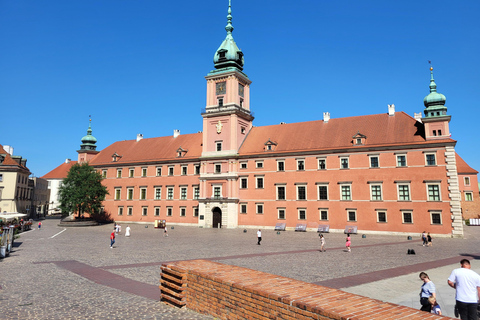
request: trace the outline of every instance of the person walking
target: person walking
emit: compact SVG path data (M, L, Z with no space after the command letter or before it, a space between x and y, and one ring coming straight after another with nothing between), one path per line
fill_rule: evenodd
M423 230L422 235L423 246L426 246L427 244L427 238L425 230L424 232Z
M131 228L127 225L126 229L125 230L125 236L128 237L130 236L130 232Z
M349 233L347 233L346 243L346 247L348 252L351 252L351 238Z
M38 224L38 228L40 231L42 224L40 221Z
M168 237L168 233L166 224L165 223L164 230L164 237Z
M325 248L325 239L323 235L323 234L318 235L320 236L321 247L320 252L324 252L326 251Z
M261 245L261 243L260 243L262 239L261 230L260 228L257 232L257 238L258 242L257 240L257 245Z
M110 236L111 243L110 248L113 248L113 244L115 243L115 227Z
M430 296L428 299L432 307L431 313L438 315L442 315L441 309L434 296Z
M461 267L453 270L447 281L449 286L456 289L456 304L461 320L477 320L478 295L480 291L480 275L479 275L471 269L471 265L469 259L462 259L460 262Z
M427 235L427 247L429 246L433 246L432 242L432 238L429 232Z
M421 287L420 296L420 302L421 306L420 310L428 312L432 312L432 305L428 299L431 297L436 298L436 291L434 283L430 280L428 276L425 272L421 272L418 277L424 282Z

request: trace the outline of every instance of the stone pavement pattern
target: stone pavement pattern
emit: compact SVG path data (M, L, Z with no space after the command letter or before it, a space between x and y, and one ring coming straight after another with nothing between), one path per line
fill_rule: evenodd
M419 308L418 295L421 282L418 278L419 269L428 273L437 287L440 304L446 315L453 316L454 290L446 286L446 279L463 255L476 255L480 250L480 227L468 227L466 239L437 238L433 240L434 247L424 248L419 240L407 241L406 236L352 235L352 253L344 252L344 234L326 234L327 252L319 252L319 236L313 232L301 233L290 231L278 235L272 230L263 230L262 246L256 245L256 232L250 228L246 234L242 229L207 229L177 226L169 230L169 237L164 237L161 231L150 226L132 225L131 238L124 237L125 224L113 248L109 248L112 225L83 228L62 228L57 226L58 220L45 220L41 230L35 230L22 234L10 256L0 261L0 314L7 319L213 319L208 316L197 314L185 309L176 309L158 302L159 293L158 286L160 266L164 262L193 259L205 259L254 269L300 280L334 287L373 298ZM480 261L472 260L473 270L480 271ZM411 247L418 253L414 256L405 255Z

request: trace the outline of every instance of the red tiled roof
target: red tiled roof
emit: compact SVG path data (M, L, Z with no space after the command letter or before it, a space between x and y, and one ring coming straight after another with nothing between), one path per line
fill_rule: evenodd
M29 170L27 167L20 164L12 158L10 154L6 152L2 145L0 145L0 154L4 154L5 156L5 157L1 165L16 166L25 170Z
M70 169L73 165L77 163L77 161L71 161L67 163L65 163L65 162L43 176L40 178L47 179L62 179L66 178Z
M119 141L112 144L104 149L92 159L88 163L94 166L109 164L114 164L111 156L115 153L119 155L115 164L144 162L155 161L169 161L177 159L177 151L180 147L184 150L189 151L180 159L185 160L200 157L202 152L202 133L180 135L175 138L171 136L152 138L146 138L139 141L133 140Z
M478 171L477 171L469 166L457 153L456 155L456 161L457 169L457 173L462 174L478 174Z
M353 146L352 137L358 133L366 136L365 146L371 147L378 146L392 146L410 144L419 144L426 143L424 136L424 126L412 117L403 112L397 112L392 117L387 114L381 114L331 119L327 123L322 120L258 127L252 127L239 152L242 155L265 153L264 144L270 139L277 144L274 152L286 152L324 150L351 148L358 148L358 146ZM435 141L442 142L456 142L448 138Z

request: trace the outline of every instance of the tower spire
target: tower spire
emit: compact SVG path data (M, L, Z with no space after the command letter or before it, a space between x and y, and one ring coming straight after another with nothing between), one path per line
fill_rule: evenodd
M227 26L225 28L227 32L227 35L231 35L234 29L233 25L232 24L231 6L231 0L229 0L228 14L227 17Z

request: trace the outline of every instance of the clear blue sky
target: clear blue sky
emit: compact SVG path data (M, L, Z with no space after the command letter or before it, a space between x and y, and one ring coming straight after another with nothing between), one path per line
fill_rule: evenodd
M28 159L27 165L35 176L42 176L69 158L75 159L90 116L99 151L116 141L135 139L138 132L146 138L171 135L176 128L183 134L202 130L201 109L205 107L206 82L204 77L213 67L213 54L224 39L228 0L179 1L137 0L2 0L0 4L0 113L1 121L0 144L14 146L14 153ZM473 168L480 170L479 137L475 129L479 125L480 75L480 1L405 1L257 0L232 0L234 39L245 55L245 72L253 82L251 88L251 108L255 115L254 125L259 126L322 119L323 112L328 111L335 118L387 112L387 104L395 104L397 110L413 115L424 110L423 99L429 92L430 75L428 61L432 61L438 91L446 96L452 138L458 141L456 150Z

